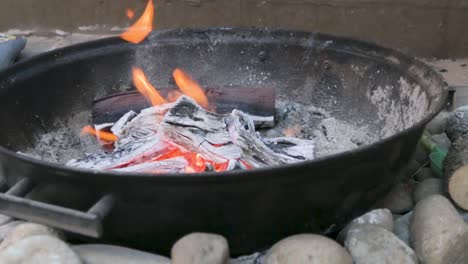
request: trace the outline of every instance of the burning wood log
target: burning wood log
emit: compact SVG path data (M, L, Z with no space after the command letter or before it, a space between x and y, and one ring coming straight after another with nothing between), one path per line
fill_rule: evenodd
M115 169L115 171L122 172L128 172L149 173L159 174L164 173L180 173L184 172L188 165L187 160L182 157L177 157L175 158L167 159L167 160L147 162L119 169Z
M266 145L278 154L282 154L294 158L301 160L309 160L314 159L314 145L311 140L307 140L295 138L287 137L281 137L279 138L264 138L263 141Z
M250 116L238 110L234 110L229 114L220 114L209 112L201 107L189 97L183 96L174 103L170 103L145 109L135 116L131 111L121 117L111 129L119 138L115 145L115 150L110 153L100 153L88 155L76 160L72 160L66 165L84 168L114 170L129 172L181 172L181 167L191 168L195 171L224 170L243 168L257 168L297 162L313 158L313 141L290 138L261 139ZM179 160L173 158L185 158L186 164ZM170 168L170 163L175 166Z
M224 114L230 113L234 109L240 110L250 115L257 127L270 127L274 126L275 103L275 89L269 88L237 88L221 89L207 88L205 93L211 104L217 113ZM142 94L136 92L125 92L112 95L93 101L92 116L94 124L113 123L118 121L121 117L130 111L138 112L152 106ZM160 89L159 91L163 97L170 97L170 93L174 91L170 89Z

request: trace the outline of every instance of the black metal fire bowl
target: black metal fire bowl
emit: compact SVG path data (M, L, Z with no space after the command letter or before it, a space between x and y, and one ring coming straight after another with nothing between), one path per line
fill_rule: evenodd
M21 218L45 223L78 233L96 237L115 243L166 253L174 241L188 232L197 231L220 233L227 237L233 254L246 253L261 249L288 235L303 232L332 232L352 217L363 212L385 195L410 158L425 126L444 106L447 88L441 77L425 64L398 52L361 41L315 33L249 28L223 28L219 29L186 29L155 32L141 44L133 45L116 38L104 39L49 52L18 64L0 73L0 161L7 178L24 177L28 179L9 193L0 195L0 211ZM163 175L122 174L73 169L60 165L37 160L17 153L33 146L40 135L52 131L78 113L89 110L94 99L127 89L131 81L131 67L135 64L145 69L156 86L171 86L171 70L182 66L204 85L255 87L275 87L279 97L298 103L315 105L328 111L336 118L369 128L382 139L351 151L288 166L213 174ZM34 184L67 184L80 191L69 195L102 198L89 212L70 211L18 197L27 193ZM71 127L70 134L78 134Z

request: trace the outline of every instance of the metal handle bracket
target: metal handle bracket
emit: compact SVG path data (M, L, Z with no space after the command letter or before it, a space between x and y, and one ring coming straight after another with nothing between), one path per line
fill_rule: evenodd
M26 178L19 181L5 193L0 193L0 213L16 218L42 224L67 231L90 237L97 238L102 237L103 230L102 221L109 213L115 203L115 195L109 194L103 196L86 212L32 200L23 197L31 191L35 186L33 182Z

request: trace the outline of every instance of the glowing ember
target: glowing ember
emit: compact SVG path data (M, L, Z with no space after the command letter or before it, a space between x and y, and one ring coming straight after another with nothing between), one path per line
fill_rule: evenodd
M298 125L294 125L296 126L289 127L283 130L283 134L288 137L294 137L300 133L301 129Z
M215 168L217 166L211 162L204 159L203 158L200 154L193 152L184 152L177 148L178 149L171 150L156 158L155 161L160 161L169 159L177 157L182 157L186 159L188 163L188 165L185 171L186 172L190 173L191 172L204 172L206 169L206 163L208 163L213 164Z
M107 142L114 142L118 140L118 137L112 133L103 131L97 130L92 127L88 125L83 128L81 133L84 135L88 134L89 135L93 135L97 137L100 140Z
M226 162L224 163L214 164L214 168L216 172L220 172L225 171L228 169L229 163L230 162Z
M139 43L145 39L150 33L153 29L154 11L154 5L152 0L149 0L146 8L143 14L133 25L129 27L127 31L123 33L120 37L125 40L131 43L135 44Z
M133 82L138 91L149 100L153 106L161 105L162 104L166 103L166 101L159 93L151 84L148 80L142 69L135 67L132 68Z
M248 163L245 161L241 160L240 162L244 165L246 169L251 170L249 169L253 169L253 166Z
M126 15L129 19L133 19L135 15L135 12L131 9L127 9L126 11Z
M173 76L176 83L180 90L186 95L190 97L196 101L199 105L206 109L208 108L209 104L208 100L203 90L198 84L196 81L195 81L188 75L185 72L178 68L176 68L173 73Z

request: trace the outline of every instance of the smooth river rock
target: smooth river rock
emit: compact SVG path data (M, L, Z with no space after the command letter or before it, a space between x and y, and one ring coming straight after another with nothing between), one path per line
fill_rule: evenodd
M85 264L170 264L170 259L165 257L145 252L127 248L116 246L96 244L88 244L84 245L80 245L71 247L79 256Z
M355 219L348 224L339 234L337 238L337 241L343 244L349 231L350 230L358 225L363 224L371 224L379 226L384 228L391 232L393 231L393 226L394 226L392 213L387 209L375 209Z
M447 135L452 142L456 141L458 138L467 133L468 133L468 106L463 106L461 107L456 109L451 113L450 114L447 120L446 126L446 130L445 130Z
M352 258L348 252L339 244L333 240L323 236L312 234L304 234L300 235L296 235L282 240L276 244L269 250L265 259L264 264L344 264L352 264L353 262Z
M413 193L413 199L416 203L432 195L436 195L438 194L442 195L444 191L443 188L443 182L441 179L435 178L431 178L423 181L417 184L415 189Z
M171 251L172 264L226 264L229 260L229 248L227 240L222 236L214 234L198 233L193 233L183 237L174 244Z
M0 226L1 226L13 221L13 218L10 217L5 215L0 214Z
M0 241L3 241L14 228L19 225L25 223L24 221L12 221L0 226Z
M398 218L394 221L394 232L397 237L404 242L409 246L410 246L411 237L410 232L410 225L413 213L414 212L410 212Z
M397 263L402 264L413 264L418 263L416 253L395 235L389 231L379 226L364 224L366 225L360 225L350 230L345 243L346 248L351 254L356 264L374 264L378 263L387 264Z
M421 182L427 179L436 178L435 174L434 173L431 168L423 168L416 174L414 179L419 182Z
M402 214L411 211L414 205L412 196L413 188L413 184L406 182L402 182L395 185L385 198L379 203L378 207L385 208L389 209L392 213L397 214Z
M82 263L80 259L73 250L71 250L69 246L57 238L55 237L43 235L38 235L36 236L30 236L15 242L0 252L0 263L17 264L80 264Z
M419 164L423 165L427 163L429 159L429 155L423 146L419 143L418 143L414 154L412 159L416 160Z
M447 121L448 117L450 113L446 111L443 111L437 115L434 119L430 121L426 127L426 129L429 133L434 134L438 134L442 133L446 129Z
M0 245L0 250L2 250L14 243L27 237L33 236L42 235L54 236L59 238L60 236L59 232L49 227L38 224L32 223L21 223L13 228L6 236L3 241Z
M422 165L417 161L413 159L411 159L406 168L406 178L411 178L418 172L422 169Z
M434 195L426 198L418 203L414 209L410 227L412 244L415 251L421 261L427 264L448 264L446 263L456 264L467 263L468 259L468 229L462 218L448 199L440 195Z
M263 258L264 260L265 254L264 252L260 253L255 253L250 255L238 257L230 260L229 263L230 264L259 264L264 263Z

